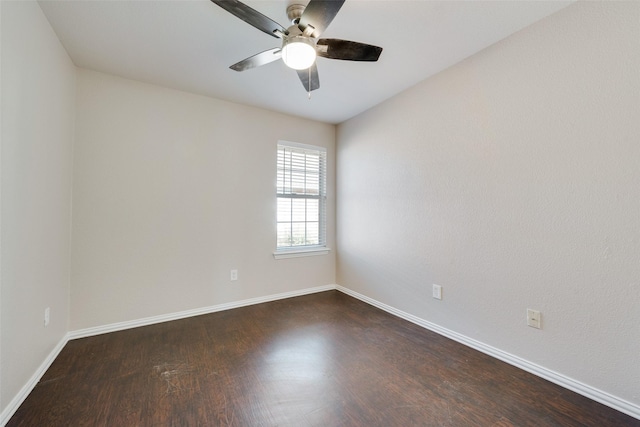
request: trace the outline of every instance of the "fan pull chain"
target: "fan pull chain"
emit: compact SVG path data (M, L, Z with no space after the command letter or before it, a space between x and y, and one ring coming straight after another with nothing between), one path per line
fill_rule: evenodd
M311 67L309 67L308 70L308 87L307 85L308 93L308 98L310 101L311 97Z

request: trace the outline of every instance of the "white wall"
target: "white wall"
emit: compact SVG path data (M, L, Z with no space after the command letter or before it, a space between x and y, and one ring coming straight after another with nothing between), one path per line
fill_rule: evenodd
M335 283L335 254L294 259L274 260L275 240L275 176L276 146L279 139L328 147L329 162L328 245L334 249L334 170L335 126L320 123L79 69L74 177L71 308L71 330L93 327ZM239 269L239 281L230 283L230 269Z
M0 413L6 408L67 332L69 309L72 149L74 126L75 83L75 68L35 2L13 2L1 1L2 58L1 205L1 291ZM43 317L46 306L52 310L49 327L44 328Z
M376 300L539 365L640 406L640 334L640 36L640 2L578 2L338 127L337 166L337 276L339 284ZM543 330L525 326L525 311L527 307L542 310ZM431 284L443 285L443 301L431 299Z

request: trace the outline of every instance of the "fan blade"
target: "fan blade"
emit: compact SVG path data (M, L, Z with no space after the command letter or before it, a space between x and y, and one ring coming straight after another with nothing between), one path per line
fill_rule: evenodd
M272 62L277 60L281 58L281 48L275 48L262 52L247 58L237 63L230 66L231 69L237 71L244 71L249 69L258 67Z
M314 63L309 69L297 70L297 73L306 91L309 92L316 90L320 87L317 65Z
M211 0L211 1L237 17L258 29L276 38L281 38L281 34L286 34L286 29L276 22L241 2L237 0Z
M318 56L333 59L356 61L369 61L373 62L377 61L383 49L381 47L350 41L338 39L319 39L316 45L316 49Z
M306 35L310 37L317 38L321 35L333 20L343 4L345 0L311 0L305 9L299 21L298 26L301 31Z

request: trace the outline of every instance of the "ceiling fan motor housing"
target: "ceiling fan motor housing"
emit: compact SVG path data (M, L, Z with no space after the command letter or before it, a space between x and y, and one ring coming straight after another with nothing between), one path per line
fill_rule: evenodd
M299 4L290 4L287 8L286 13L287 11L287 17L289 20L293 25L297 25L306 7L305 5Z

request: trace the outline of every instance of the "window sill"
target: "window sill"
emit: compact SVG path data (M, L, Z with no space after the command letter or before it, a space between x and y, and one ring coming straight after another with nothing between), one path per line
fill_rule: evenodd
M314 247L316 248L294 249L290 249L277 251L273 253L274 259L282 259L302 257L312 256L325 255L329 253L330 249L326 247Z

